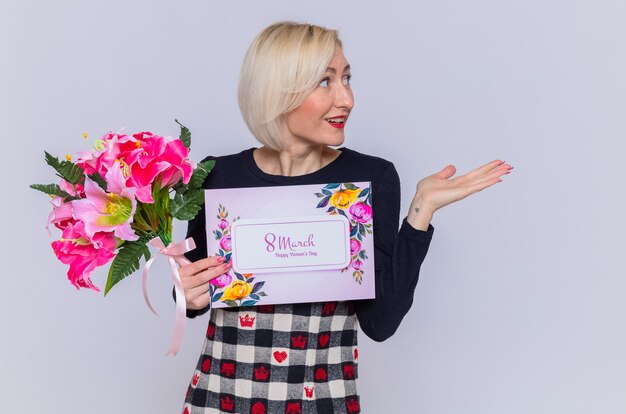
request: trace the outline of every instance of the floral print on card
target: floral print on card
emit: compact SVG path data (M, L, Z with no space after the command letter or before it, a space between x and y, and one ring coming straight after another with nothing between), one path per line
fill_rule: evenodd
M362 269L363 263L368 257L362 243L367 234L372 234L372 216L371 193L369 188L361 188L351 183L330 183L323 187L320 192L314 194L321 199L317 204L317 208L327 208L326 212L331 215L341 214L349 220L350 224L350 246L351 260L349 265L340 271L345 272L350 268L354 269L352 273L355 282L361 284L363 279L364 270Z
M212 303L220 301L231 307L248 306L253 306L260 300L261 296L268 296L262 289L266 281L255 282L255 278L252 273L246 274L242 274L235 272L232 268L227 272L210 281L210 294ZM225 257L226 261L230 260L232 252L230 229L231 224L228 220L228 212L226 208L220 204L218 208L218 228L213 230L213 234L219 245L219 249L217 255ZM238 217L232 220L233 222L241 217Z

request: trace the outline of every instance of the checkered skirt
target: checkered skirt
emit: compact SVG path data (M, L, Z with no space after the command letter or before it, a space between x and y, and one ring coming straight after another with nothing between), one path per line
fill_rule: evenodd
M357 347L357 320L353 302L316 303L265 305L252 307L212 309L203 350L188 388L183 409L183 414L218 413L262 414L361 413L356 385L358 352Z

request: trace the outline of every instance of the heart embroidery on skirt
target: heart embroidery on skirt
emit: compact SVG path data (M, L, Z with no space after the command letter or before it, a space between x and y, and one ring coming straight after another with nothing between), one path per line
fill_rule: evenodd
M274 357L278 363L282 363L287 357L287 353L284 351L278 352L280 351L276 351L273 353Z

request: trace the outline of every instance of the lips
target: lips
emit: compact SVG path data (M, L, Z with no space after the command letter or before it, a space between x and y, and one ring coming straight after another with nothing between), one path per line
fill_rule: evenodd
M346 120L347 120L347 116L343 115L344 116L338 116L330 118L326 118L326 120L332 127L337 128L344 128Z

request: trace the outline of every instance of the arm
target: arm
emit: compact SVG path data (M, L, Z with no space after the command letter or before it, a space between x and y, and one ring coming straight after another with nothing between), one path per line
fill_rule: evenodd
M191 262L195 262L202 259L207 258L206 225L205 208L203 204L196 217L188 222L188 226L186 238L192 237L196 245L195 249L189 252L185 253L185 257ZM210 304L200 310L191 309L187 308L187 318L194 318L207 312L210 308ZM174 300L176 300L175 292L173 292Z
M373 202L375 279L375 299L356 302L356 313L362 330L367 336L376 341L383 341L392 336L411 307L421 265L426 256L434 230L434 228L429 222L432 216L426 211L418 213L414 211L408 217L414 225L427 227L427 231L416 228L404 218L398 233L398 227L400 208L400 181L395 167L390 165L372 191Z
M186 238L192 237L196 245L195 249L189 252L185 253L185 257L192 263L197 262L208 257L206 234L206 224L205 207L203 203L201 208L195 218L188 221L188 226L186 236ZM187 317L194 318L207 312L210 308L210 301L207 306L201 309L191 309L187 308ZM202 187L206 188L209 181L212 177L210 172ZM203 159L203 162L215 158L210 156ZM175 302L176 300L175 289L173 289L173 296Z

